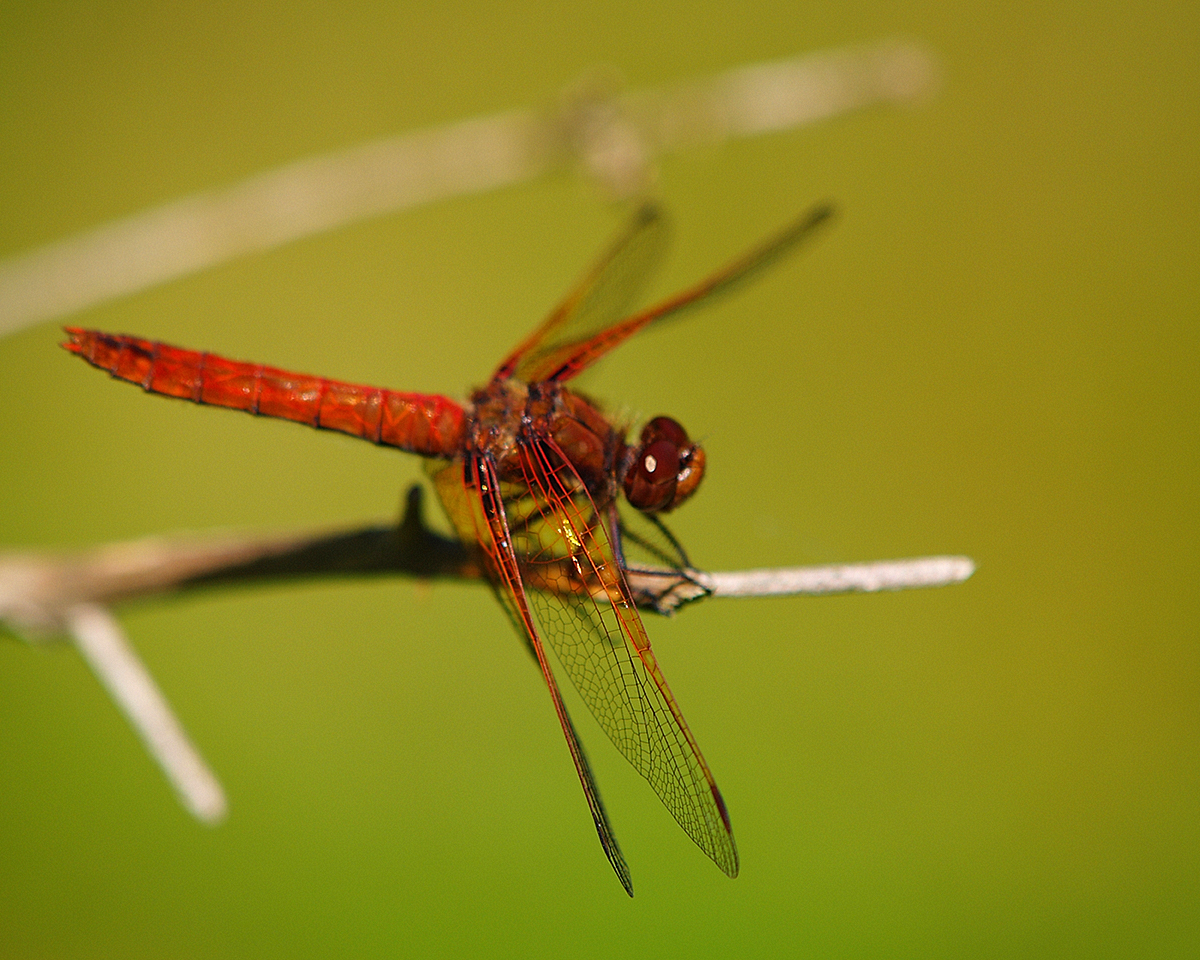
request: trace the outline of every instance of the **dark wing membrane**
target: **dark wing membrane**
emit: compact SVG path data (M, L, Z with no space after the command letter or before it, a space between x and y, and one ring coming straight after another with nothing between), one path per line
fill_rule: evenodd
M665 218L656 207L647 204L639 210L632 222L564 300L551 313L539 328L504 361L494 374L494 379L516 378L526 382L538 382L549 378L544 372L555 364L552 357L587 341L626 315L662 258L668 234Z
M583 485L561 453L545 440L527 442L522 449L522 466L527 493L506 505L514 549L522 565L527 594L541 637L555 651L562 666L605 733L650 785L685 831L728 876L737 876L738 859L726 808L710 772L657 663L605 523Z
M442 502L461 539L468 544L477 544L482 551L492 584L503 606L526 639L538 662L546 681L604 851L626 892L633 895L630 872L610 825L586 755L566 708L531 615L503 506L500 483L496 480L494 465L481 456L470 459L438 464L430 471Z
M534 379L564 381L571 379L634 334L651 323L677 315L688 308L710 302L716 297L729 292L767 268L792 251L818 227L833 215L833 207L823 204L815 207L767 241L710 276L692 288L599 332L589 339L582 338L569 342L560 341L550 349L544 350L539 358Z

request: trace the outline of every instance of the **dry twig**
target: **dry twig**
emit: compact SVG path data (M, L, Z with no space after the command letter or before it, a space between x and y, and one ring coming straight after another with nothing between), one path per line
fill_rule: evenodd
M423 521L421 487L411 488L400 524L320 534L213 538L157 538L104 546L83 554L23 553L0 554L0 622L32 642L45 642L68 634L136 731L190 812L205 822L218 822L227 810L223 792L108 609L108 605L175 593L273 580L396 574L423 578L480 579L482 569L461 543L428 530ZM965 581L974 570L973 562L964 557L938 557L865 564L775 569L722 573L643 567L631 569L628 578L641 607L659 613L672 614L681 604L707 597L809 595L938 586Z

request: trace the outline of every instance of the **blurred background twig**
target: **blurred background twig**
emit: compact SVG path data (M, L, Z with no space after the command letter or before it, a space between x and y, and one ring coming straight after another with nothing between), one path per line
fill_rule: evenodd
M539 177L569 165L586 170L613 197L628 197L649 189L657 156L665 152L779 131L876 104L912 101L929 94L936 70L930 54L910 43L890 42L882 45L841 49L752 66L673 88L620 95L614 81L581 84L552 109L509 111L359 145L334 153L303 159L225 188L183 198L0 262L0 336L244 256L362 220L464 194L475 193Z

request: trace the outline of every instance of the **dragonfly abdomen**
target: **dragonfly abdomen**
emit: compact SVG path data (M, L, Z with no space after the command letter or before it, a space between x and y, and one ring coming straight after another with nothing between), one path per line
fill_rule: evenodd
M210 353L188 350L139 338L66 327L70 339L62 346L114 377L140 386L147 392L245 411L251 414L294 421L320 429L333 430L426 456L453 457L461 448L463 436L463 410L457 403L439 395L404 393L289 372L277 368L231 360Z

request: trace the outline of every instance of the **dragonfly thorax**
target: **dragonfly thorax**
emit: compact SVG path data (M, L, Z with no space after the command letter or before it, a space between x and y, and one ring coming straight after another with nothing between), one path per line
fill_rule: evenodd
M579 479L563 477L568 488L582 482L598 508L611 503L622 489L630 505L646 513L671 511L692 495L703 477L705 462L703 450L690 440L684 428L674 419L660 415L647 423L636 445L626 445L621 431L588 399L553 381L527 384L517 379L495 380L473 394L467 420L471 425L465 441L467 455L483 454L496 463L500 480L527 481L524 464L528 456L551 458L551 468L567 470Z
M494 381L471 396L472 426L466 438L466 454L484 454L496 463L501 480L527 481L524 465L528 457L547 457L551 468L576 475L564 478L567 487L583 485L598 507L614 501L620 489L620 478L627 448L620 433L594 403L553 381L529 384L513 379Z

